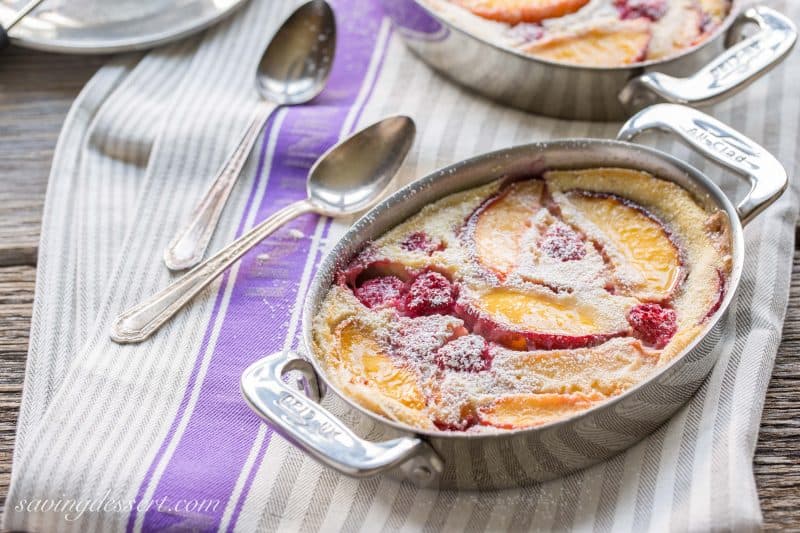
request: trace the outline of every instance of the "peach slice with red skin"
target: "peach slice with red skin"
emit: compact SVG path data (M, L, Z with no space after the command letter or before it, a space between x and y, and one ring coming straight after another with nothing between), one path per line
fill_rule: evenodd
M525 51L537 57L557 62L600 67L612 67L631 64L645 60L651 37L649 22L644 18L622 21L614 27L602 27L592 28L578 34L555 35L541 39L525 47Z
M456 0L456 2L476 15L481 17L514 25L521 23L534 23L549 18L556 18L577 11L590 1L588 0Z
M627 330L614 331L614 324L603 318L590 306L575 305L575 302L565 302L556 295L520 292L513 289L500 287L470 298L460 298L455 307L456 315L464 321L468 329L490 341L515 350L554 349L565 349L595 346L615 337L627 334Z
M683 31L673 37L674 48L674 52L677 52L688 47L695 45L703 40L705 31L707 26L713 28L713 24L705 14L695 4L689 9L685 10L685 21L683 25Z
M699 0L699 5L703 13L710 20L703 25L716 25L723 21L729 12L731 3L730 0ZM702 29L707 32L707 27Z
M357 380L359 385L364 386L378 394L395 401L412 410L423 410L426 405L425 398L418 385L417 378L413 371L398 364L384 352L376 340L371 337L367 328L353 321L345 321L339 327L336 332L337 344L332 360L336 366L344 367L353 378Z
M679 2L671 2L668 9L661 18L661 24L674 28L674 31L662 35L652 40L648 50L649 58L655 60L671 57L702 41L707 35L706 31L714 28L716 24L713 19L702 11L699 2L684 0Z
M625 265L615 264L615 268L630 267L637 274L639 279L633 281L631 288L639 299L662 301L668 299L684 278L683 261L681 251L672 238L670 233L659 220L634 203L612 194L581 191L572 191L567 194L570 204L586 219L599 229L603 236L600 246L608 244L618 252L617 256L609 258L605 249L607 258L613 263L621 262Z
M717 280L716 297L707 313L703 318L702 323L713 316L720 308L725 297L727 289L727 278L723 271L717 268Z
M523 236L531 227L531 217L543 207L544 182L538 178L510 184L500 192L483 203L468 219L466 225L465 237L473 248L476 259L479 264L502 279L516 266L522 247Z
M541 350L517 354L515 357L503 360L501 372L515 374L518 379L535 382L537 393L567 394L576 392L609 396L618 395L648 376L658 361L658 355L644 347L639 340L629 337L611 340L597 347L562 350Z
M519 429L538 426L557 420L563 419L583 411L606 399L602 394L589 394L576 392L568 394L545 393L537 394L518 394L505 396L498 398L492 402L477 409L478 420L481 425L497 427L503 429Z

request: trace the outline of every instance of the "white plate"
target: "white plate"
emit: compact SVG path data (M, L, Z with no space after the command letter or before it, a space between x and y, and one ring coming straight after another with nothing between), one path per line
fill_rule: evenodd
M12 44L42 50L73 53L110 53L148 48L176 40L208 27L231 13L246 0L46 0L8 32ZM27 0L0 0L0 20L10 20L19 8L25 4Z

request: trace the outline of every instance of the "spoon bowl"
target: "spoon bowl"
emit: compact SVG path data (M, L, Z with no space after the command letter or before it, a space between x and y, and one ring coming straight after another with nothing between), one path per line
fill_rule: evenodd
M147 339L212 281L257 244L287 222L303 214L314 213L330 216L350 215L365 210L377 202L387 189L412 145L416 129L412 120L404 115L385 119L362 130L343 141L325 153L311 169L307 179L307 197L281 209L245 233L233 242L168 286L141 303L120 315L111 326L111 339L118 343L136 343Z
M278 107L305 104L320 94L324 88L331 70L336 47L336 25L333 11L325 0L312 0L297 8L279 28L262 55L255 74L255 84L260 100L254 111L251 121L238 144L221 168L207 191L185 225L181 227L164 252L164 261L169 269L175 271L191 268L202 260L229 196L265 124Z
M415 134L415 126L413 120L405 116L398 116L385 119L364 129L329 150L315 163L309 173L307 184L308 198L317 213L334 217L356 213L370 207L381 197L400 167L413 142Z
M298 8L283 24L273 38L263 54L258 66L256 76L256 88L262 98L280 105L294 105L307 102L315 97L323 90L330 72L336 46L336 27L333 9L323 0L312 0Z

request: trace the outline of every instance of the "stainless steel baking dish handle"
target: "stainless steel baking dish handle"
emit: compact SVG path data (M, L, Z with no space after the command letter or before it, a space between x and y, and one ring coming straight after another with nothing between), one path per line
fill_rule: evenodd
M797 39L797 30L791 20L774 10L764 6L747 8L736 17L725 36L725 43L729 48L695 74L686 78L678 78L657 72L648 72L630 80L618 97L623 105L632 111L660 101L697 105L712 104L741 90L780 63L793 47ZM754 23L760 29L757 33L739 42L744 26Z
M421 439L411 435L380 442L370 442L359 437L332 414L319 404L319 385L315 371L309 362L291 353L278 352L255 363L245 370L241 379L242 394L252 409L287 440L322 463L344 474L355 477L368 477L395 469L404 476L422 486L434 484L443 470L443 464L433 449ZM306 379L306 394L291 387L283 380L284 375L293 370L301 372Z
M645 130L654 129L675 133L682 141L705 156L747 178L751 184L750 190L736 208L743 225L745 225L772 203L787 189L788 177L784 168L778 160L758 144L721 122L697 110L676 104L658 104L641 111L625 123L618 134L618 139L628 141Z

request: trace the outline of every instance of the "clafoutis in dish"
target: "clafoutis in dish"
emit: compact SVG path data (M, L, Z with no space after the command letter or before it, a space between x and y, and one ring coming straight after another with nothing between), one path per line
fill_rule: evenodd
M730 231L725 213L706 210L682 187L639 171L615 167L578 170L550 170L535 178L509 183L501 181L442 198L373 242L339 273L313 324L314 349L332 383L358 404L394 421L425 430L472 432L512 430L537 426L572 416L618 395L642 381L683 352L718 309L723 299L732 263Z
M427 7L455 25L488 41L540 58L557 62L592 67L610 67L627 66L646 61L667 59L703 42L721 25L730 12L730 0L419 0Z

